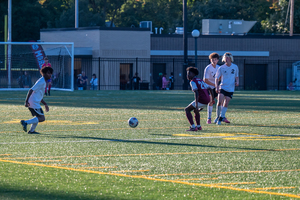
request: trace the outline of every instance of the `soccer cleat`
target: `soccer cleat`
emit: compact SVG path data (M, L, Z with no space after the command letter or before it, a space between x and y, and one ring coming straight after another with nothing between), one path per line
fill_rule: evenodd
M226 119L228 118L223 118L223 120L222 121L226 123L230 123L231 122Z
M23 120L20 121L20 122L23 127L23 129L26 133L27 131L27 123Z
M223 117L219 117L218 122L217 120L217 125L221 125L221 121L222 122L224 118Z
M197 127L198 131L201 131L202 129L201 125L200 127Z
M47 96L47 95L46 91L44 95Z
M208 118L207 120L207 124L211 124L211 118Z
M217 123L219 118L217 117L214 121L215 125Z
M197 127L193 128L191 126L189 130L185 130L188 131L197 131L198 130Z
M40 134L38 132L34 131L28 131L28 134Z

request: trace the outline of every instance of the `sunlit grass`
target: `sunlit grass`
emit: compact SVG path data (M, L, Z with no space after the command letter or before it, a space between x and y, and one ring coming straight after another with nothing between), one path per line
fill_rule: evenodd
M40 135L29 135L22 130L19 120L31 118L30 112L24 106L26 92L2 92L0 94L0 127L0 199L263 199L300 198L299 180L300 170L300 131L300 93L282 91L236 92L225 115L232 123L219 126L206 124L206 108L201 113L202 132L186 132L189 126L183 110L193 99L193 94L189 91L86 91L64 92L53 91L51 97L44 97L50 108L50 112L46 114L46 121L39 124L36 130ZM126 121L131 117L138 117L139 123L138 128L130 128Z

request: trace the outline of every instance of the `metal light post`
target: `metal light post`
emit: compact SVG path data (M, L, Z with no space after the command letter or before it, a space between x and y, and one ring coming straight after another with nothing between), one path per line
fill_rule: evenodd
M192 35L195 39L195 66L197 69L197 38L199 37L200 33L197 29L196 29L192 31Z

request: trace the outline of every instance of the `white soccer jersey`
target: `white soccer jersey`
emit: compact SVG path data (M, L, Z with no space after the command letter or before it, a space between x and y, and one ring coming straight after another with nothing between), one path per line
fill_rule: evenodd
M33 92L30 97L28 101L30 105L29 107L32 108L41 108L40 103L43 98L44 92L45 92L46 82L44 78L45 77L41 77L41 78L37 80L37 81L31 89L33 90Z
M235 88L235 78L238 77L239 77L239 71L238 66L232 63L230 67L229 67L225 64L219 67L218 71L217 69L216 77L218 80L221 76L221 79L220 88L228 92L234 92Z
M215 68L211 65L213 64L209 64L205 69L204 71L204 75L203 79L206 79L213 83L215 83L215 76L217 71L220 66L218 65L217 64ZM210 87L209 88L213 89L216 87L208 84L206 84Z

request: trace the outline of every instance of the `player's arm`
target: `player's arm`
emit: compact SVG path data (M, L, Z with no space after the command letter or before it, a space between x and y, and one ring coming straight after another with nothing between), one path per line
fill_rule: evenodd
M198 111L199 110L198 105L198 100L199 96L198 89L197 90L193 90L195 98L195 107L196 105L195 110Z
M204 82L209 85L214 86L215 86L215 83L210 82L207 78L204 78Z
M33 91L34 90L30 89L27 94L27 96L25 102L25 107L29 107L30 106L29 102L28 102L31 95L32 95Z
M46 112L50 111L49 110L49 108L46 102L42 99L41 102L42 103L44 104Z
M239 77L236 77L235 80L235 86L239 86Z

